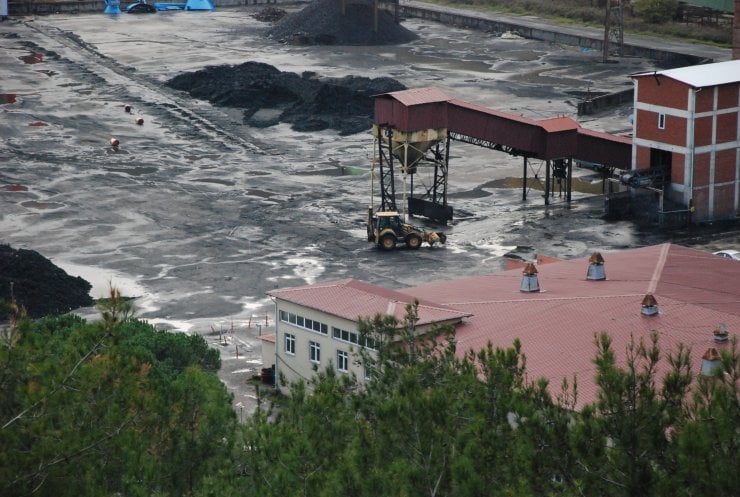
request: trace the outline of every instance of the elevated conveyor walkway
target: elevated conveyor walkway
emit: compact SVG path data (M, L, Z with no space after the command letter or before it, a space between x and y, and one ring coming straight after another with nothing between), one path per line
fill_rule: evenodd
M573 160L599 165L606 169L631 170L632 138L584 129L573 119L566 117L536 120L510 113L492 109L450 97L438 88L419 88L377 95L375 99L374 135L376 142L376 162L380 167L381 209L395 210L394 159L399 162L404 181L404 205L406 201L406 181L411 177L411 196L408 201L410 215L421 215L443 222L452 220L452 209L447 204L447 185L449 166L449 146L452 139L523 157L523 200L526 200L527 160L534 159L545 161L546 167L545 188L545 204L549 203L552 179L556 177L566 182L566 200L571 201ZM419 165L426 162L434 167L434 180L428 190L415 198L413 190L413 177Z

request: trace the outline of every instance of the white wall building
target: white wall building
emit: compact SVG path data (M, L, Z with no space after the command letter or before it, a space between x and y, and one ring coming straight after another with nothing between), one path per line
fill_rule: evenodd
M314 285L281 289L267 292L275 301L276 335L263 337L263 366L268 367L274 363L278 389L284 389L280 383L281 376L288 384L301 380L308 381L317 371L325 369L330 363L339 374L354 374L360 383L365 380L367 372L357 359L356 353L361 346L374 350L375 344L370 340L363 340L358 330L359 318L370 319L378 315L395 317L399 323L403 323L407 305L415 302L412 296L352 279L346 279ZM418 320L416 327L418 333L424 333L434 324L457 324L470 314L441 305L421 300L418 306Z

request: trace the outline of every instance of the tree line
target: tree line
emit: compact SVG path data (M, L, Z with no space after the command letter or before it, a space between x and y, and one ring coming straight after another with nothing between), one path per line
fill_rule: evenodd
M417 496L731 496L740 485L737 469L740 434L739 358L734 340L722 351L721 364L710 376L697 375L689 363L689 352L684 346L667 353L660 350L657 334L645 341L633 340L626 351L614 351L608 334L594 334L598 400L577 410L577 377L554 386L541 379L529 379L521 343L457 355L454 330L441 328L423 338L414 334L415 309L411 306L404 324L380 315L361 323L361 333L376 339L377 355L356 349L354 360L363 362L371 373L371 381L361 384L330 366L307 381L292 385L289 396L273 396L269 405L240 424L233 410L231 398L217 375L221 359L201 336L159 331L134 317L125 301L113 290L111 298L101 304L101 320L93 323L71 315L32 321L21 316L0 328L0 494L7 496L258 496L262 497ZM666 360L671 369L664 379L656 376L657 362ZM626 366L618 366L616 354L626 353Z

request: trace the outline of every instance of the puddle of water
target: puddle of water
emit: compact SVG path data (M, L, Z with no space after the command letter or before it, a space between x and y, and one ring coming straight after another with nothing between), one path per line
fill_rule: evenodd
M16 103L17 95L15 94L0 94L0 105L5 104L12 104Z
M109 297L111 285L116 288L126 297L140 297L147 294L147 290L132 277L112 270L105 270L101 268L86 266L62 260L54 260L55 264L64 270L71 276L77 276L81 277L90 283L92 287L90 294L95 299Z
M332 168L306 171L299 171L295 173L295 175L310 176L361 176L367 174L369 171L363 168L351 166L337 166Z
M196 182L211 183L218 184L226 186L234 186L235 182L227 180L223 180L215 178L204 178L200 179L196 179L192 181Z
M141 166L128 169L126 168L117 168L111 167L105 168L111 172L116 172L126 174L133 176L140 176L157 172L157 167L148 166Z
M20 203L22 206L30 209L45 210L54 209L58 209L64 207L64 204L52 202L28 201Z
M603 186L601 181L593 181L583 180L579 178L572 178L572 190L576 192L599 195L603 193ZM523 178L517 177L508 177L489 182L482 186L482 188L522 188L523 184ZM544 191L544 179L527 178L527 187L530 189ZM556 194L560 191L561 187L556 182L552 189ZM563 183L562 190L565 191L565 183Z
M42 63L44 60L43 54L36 52L32 52L31 54L19 57L20 60L27 64L33 64Z

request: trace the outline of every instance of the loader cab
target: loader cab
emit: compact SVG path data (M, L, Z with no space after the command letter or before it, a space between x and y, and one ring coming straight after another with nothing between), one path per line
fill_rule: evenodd
M399 213L395 211L388 211L386 212L378 212L376 220L377 224L375 228L381 231L385 229L391 229L395 232L401 228L401 222Z

